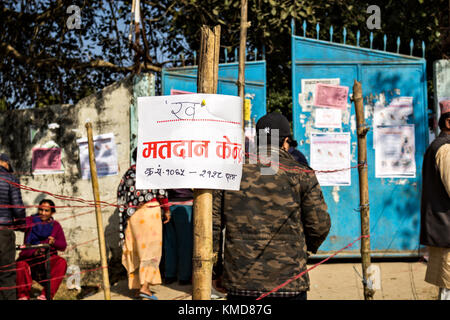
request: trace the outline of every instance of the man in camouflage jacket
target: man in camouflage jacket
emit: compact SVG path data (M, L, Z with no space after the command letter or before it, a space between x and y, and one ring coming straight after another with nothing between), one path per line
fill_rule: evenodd
M258 120L257 129L265 129L269 134L272 129L279 129L281 149L274 145L270 151L279 153L279 170L272 175L261 175L261 169L268 166L260 163L244 165L241 183L239 191L228 191L218 190L214 193L213 208L213 227L215 263L213 273L214 283L217 289L225 289L228 294L228 299L255 299L264 293L268 292L288 280L306 270L308 255L316 252L326 237L331 227L330 219L320 186L313 171L305 165L299 164L283 147L283 143L290 134L289 121L279 113L271 113ZM309 289L309 278L307 272L301 277L292 281L264 299L277 298L306 299L306 293ZM222 263L222 232L225 227L223 259Z

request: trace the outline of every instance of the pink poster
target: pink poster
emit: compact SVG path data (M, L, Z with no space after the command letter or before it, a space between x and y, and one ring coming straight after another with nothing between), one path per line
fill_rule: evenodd
M34 148L32 151L32 171L56 171L61 170L61 148Z
M349 88L346 86L331 85L320 83L316 83L316 89L314 97L314 105L318 107L325 107L334 108L345 109L347 105L348 94Z
M171 93L169 94L173 95L186 94L194 94L194 92L191 92L174 89L171 89Z

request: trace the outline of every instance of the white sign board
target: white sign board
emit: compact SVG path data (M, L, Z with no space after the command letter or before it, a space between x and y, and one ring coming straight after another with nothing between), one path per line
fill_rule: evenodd
M242 167L244 159L244 151L242 127L242 98L234 96L213 94L186 94L166 96L146 97L138 97L138 145L136 171L136 189L202 188L209 189L239 190L242 173Z

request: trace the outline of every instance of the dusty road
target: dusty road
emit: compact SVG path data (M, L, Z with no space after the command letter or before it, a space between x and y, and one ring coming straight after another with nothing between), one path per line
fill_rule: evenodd
M380 289L375 292L374 300L435 300L437 297L438 289L424 281L426 267L426 263L422 262L376 262L372 264L379 266L381 278ZM308 300L364 300L363 291L363 286L361 276L361 264L347 262L341 263L329 262L331 263L321 264L309 272L311 281L311 289L308 293ZM163 285L155 286L153 290L160 300L192 300L192 285L182 286L175 283L170 285ZM126 278L116 283L111 289L111 300L133 300L132 293L128 290ZM101 291L84 299L85 300L104 300L104 293ZM213 289L213 295L217 293Z

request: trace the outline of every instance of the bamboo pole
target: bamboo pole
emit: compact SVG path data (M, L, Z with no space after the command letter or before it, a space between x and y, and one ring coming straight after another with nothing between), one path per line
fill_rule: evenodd
M373 300L374 290L368 287L368 268L371 264L370 249L370 237L370 216L369 203L368 180L367 151L366 135L370 128L365 125L364 108L363 103L362 88L361 84L355 80L353 88L353 100L355 104L355 109L357 124L358 146L358 163L360 198L361 230L361 248L362 268L363 280L364 296L365 300Z
M240 31L240 39L239 54L238 77L237 85L238 87L238 94L242 99L242 103L245 104L245 72L246 50L246 43L248 23L247 22L248 0L241 0L241 8ZM245 120L244 117L244 105L242 105L242 123L243 135L244 133Z
M212 238L212 190L208 189L194 189L193 241L193 300L211 300L211 286L213 259ZM212 32L207 26L202 26L201 31L201 42L197 83L198 93L208 93L215 94L217 91L218 75L218 69L220 42L220 26L216 26Z
M110 288L106 250L104 234L102 216L99 203L100 203L99 189L98 182L96 165L95 161L94 146L92 130L92 126L90 122L87 122L86 124L88 139L89 160L90 164L91 178L93 190L94 198L96 205L95 209L96 213L97 228L99 241L99 248L101 260L102 272L103 278L104 294L105 300L111 300L110 292Z

